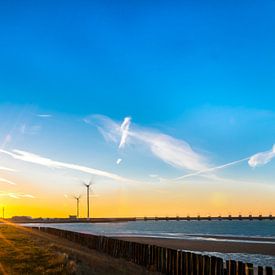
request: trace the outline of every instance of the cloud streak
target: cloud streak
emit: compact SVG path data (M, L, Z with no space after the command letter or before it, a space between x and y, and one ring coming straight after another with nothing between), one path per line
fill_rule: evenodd
M53 116L50 114L38 114L35 116L42 118L50 118Z
M116 162L117 165L119 165L122 161L121 157L120 159L119 157Z
M42 129L41 125L37 125L27 126L26 124L22 124L19 129L21 134L23 135L27 134L28 135L34 135L38 134L41 130Z
M16 150L12 150L12 152L4 150L0 150L0 153L6 154L15 159L31 163L40 165L51 168L60 169L69 169L78 171L90 174L107 178L118 181L120 181L128 183L133 183L138 181L136 181L120 176L116 174L105 171L92 168L75 164L57 161L47 158L28 152L15 149Z
M249 166L255 168L255 167L264 165L270 162L275 156L275 144L274 144L271 150L265 152L261 152L254 155L250 157L248 162Z
M119 146L120 149L124 147L126 143L129 133L129 130L131 122L131 118L129 117L125 117L123 123L122 123L120 128L121 132L121 138Z
M0 166L0 170L11 172L15 172L15 170L10 168Z
M194 151L186 141L180 140L173 137L147 128L141 128L135 125L129 128L131 122L130 118L125 118L121 126L119 124L107 117L99 115L94 115L83 120L87 123L96 126L106 141L117 143L120 148L125 146L126 142L146 146L154 156L166 163L177 168L186 169L193 171L199 171L209 168L204 157L199 153Z
M131 132L131 135L148 146L153 154L160 159L166 163L172 166L179 168L187 169L193 171L197 171L209 168L204 157L198 153L194 151L188 143L182 140L177 139L165 134L160 133L152 131L144 130L138 130L135 132Z
M15 185L17 184L13 182L4 178L0 178L0 182L7 183L11 185Z
M30 194L18 193L11 192L1 191L0 192L0 197L8 197L16 199L25 198L30 198L32 199L36 197Z

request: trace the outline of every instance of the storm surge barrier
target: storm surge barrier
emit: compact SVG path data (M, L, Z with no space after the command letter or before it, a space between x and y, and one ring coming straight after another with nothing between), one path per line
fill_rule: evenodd
M45 227L32 227L32 229L51 234L63 238L81 245L107 254L117 258L122 258L145 267L151 271L157 271L164 274L175 275L252 275L256 274L261 275L272 275L273 271L271 267L263 267L259 266L255 267L251 264L233 260L225 261L221 258L217 257L204 255L178 250L153 245L122 240L110 237L81 233L53 228Z

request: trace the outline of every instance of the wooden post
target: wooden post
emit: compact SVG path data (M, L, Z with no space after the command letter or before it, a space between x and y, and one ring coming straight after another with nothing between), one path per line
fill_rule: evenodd
M218 259L214 256L211 256L210 261L211 259L211 273L212 275L216 275L217 273L217 263L216 259Z
M267 275L272 275L273 273L272 268L271 267L267 267L265 268L266 274Z
M172 252L173 266L173 273L171 274L176 275L178 275L177 271L178 269L178 263L177 254L177 250L173 250Z
M204 273L202 274L206 275L210 275L211 274L210 271L211 273L210 261L210 257L208 256L204 256Z
M169 267L168 273L169 275L173 275L174 273L173 274L174 268L173 253L173 249L168 249Z
M187 258L188 258L187 256L187 252L182 252L182 264L183 274L186 275L188 274L188 263Z
M182 251L179 250L178 253L178 274L183 274L182 265Z
M220 275L224 275L224 263L222 258L217 258L217 273L215 274Z
M162 269L162 273L166 274L168 271L168 259L167 261L168 254L167 250L169 249L165 248L164 247L164 252L162 253L164 253L163 257L164 257L163 267Z
M234 260L230 260L230 275L236 275L237 273L237 266L235 261Z
M162 272L164 263L165 255L164 249L163 247L159 247L160 252L159 255L160 253L159 262L159 267L158 271L161 272Z
M254 265L250 263L246 263L245 266L246 275L253 275L254 273L253 266Z
M193 275L193 254L189 252L187 252L187 260L188 270L187 268L188 273L186 274Z
M263 267L259 266L258 267L258 275L263 275L264 274L263 271Z
M150 254L149 252L149 257L150 261L149 259L149 265L152 266L153 264L153 245L150 245L149 248Z
M198 255L197 259L198 261L198 274L203 274L203 256L202 255Z
M237 267L238 275L245 275L245 266L243 262L239 261L238 260Z
M193 264L193 275L199 275L199 255L197 254L193 254L192 260Z
M162 253L163 255L163 248L158 246L158 260L157 271L161 272L162 268L162 264L163 258Z
M147 249L148 245L147 244L143 244L143 266L145 266L146 268L147 264L147 258L148 260L147 255Z
M178 250L176 250L176 275L181 275L181 271L180 270L181 265L180 262L181 262L180 255L180 251Z

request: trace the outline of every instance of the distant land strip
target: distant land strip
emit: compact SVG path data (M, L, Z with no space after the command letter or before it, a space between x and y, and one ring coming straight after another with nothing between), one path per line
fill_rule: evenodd
M230 216L190 216L160 217L137 217L115 218L78 218L74 217L66 218L34 218L22 216L18 216L8 219L3 220L15 223L101 223L120 222L143 221L201 221L206 220L210 221L237 220L241 221L244 220L274 220L274 215L262 216L263 215L255 216L250 215L248 216L234 216L228 215ZM1 224L1 219L0 222Z

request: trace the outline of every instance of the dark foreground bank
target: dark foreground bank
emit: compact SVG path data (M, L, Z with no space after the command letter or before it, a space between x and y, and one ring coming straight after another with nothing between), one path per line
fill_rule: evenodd
M52 235L14 225L0 225L0 274L62 274L89 274L93 275L118 274L157 274L159 273L149 272L145 268L122 259L117 259L110 256L69 241Z

